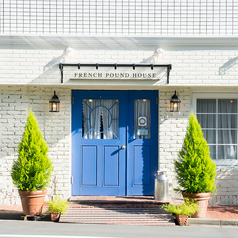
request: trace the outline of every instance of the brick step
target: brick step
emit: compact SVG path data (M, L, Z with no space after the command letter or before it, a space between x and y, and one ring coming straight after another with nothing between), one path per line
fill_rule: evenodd
M170 201L163 202L156 200L155 200L153 196L133 196L129 197L127 196L123 197L117 196L73 196L68 200L72 203L70 204L90 205L94 205L99 204L103 206L103 205L114 206L112 205L118 206L122 205L123 206L127 206L125 205L132 206L152 206L159 207L163 205L165 203L169 203Z
M114 211L97 211L99 212L92 211L88 211L82 210L84 211L67 211L65 215L77 215L79 212L81 215L85 215L85 214L89 216L95 215L99 215L104 214L106 215L110 213L116 213L118 217L119 216L125 214L128 216L133 215L133 216L146 215L150 216L154 215L158 216L165 215L169 215L161 212L160 213L148 211L140 212L142 211L126 211L122 210Z
M109 224L120 225L132 225L151 226L175 226L175 222L172 220L168 221L164 220L157 220L159 221L151 220L130 220L126 219L118 220L109 220L111 219L104 220L92 219L88 220L82 219L77 219L70 218L66 219L60 219L60 222L66 223L70 223L89 224L104 224L111 225Z
M155 200L153 196L135 196L129 197L107 196L74 196L70 198L70 206L65 215L60 216L60 222L74 222L84 224L117 224L138 225L142 225L171 226L175 225L174 220L172 215L166 212L162 208L163 202Z
M126 211L126 210L131 211L149 211L162 212L164 213L165 211L163 209L159 208L140 208L142 207L138 208L139 207L135 208L119 208L117 207L113 208L97 207L89 207L85 208L81 207L82 208L78 207L70 207L69 206L68 211L72 210L73 211L81 210L79 211L86 210L84 211L96 210L94 211L99 210L116 210L114 211L118 210L122 210L122 209Z
M151 221L132 221L127 219L120 221L112 221L108 220L106 221L92 220L92 219L88 221L80 220L80 221L77 219L67 219L69 220L65 221L60 220L60 222L76 223L85 224L96 224L119 225L130 225L147 226L175 226L175 225L174 221L168 221L170 222L164 221L153 222Z
M116 214L116 215L108 213L89 213L91 214L83 213L78 213L72 212L74 213L67 213L64 215L62 216L67 217L71 216L78 217L99 217L104 218L102 217L107 217L111 216L112 218L116 216L117 217L125 217L129 218L132 217L140 217L157 218L166 218L170 219L169 215L165 214L158 214L152 213L152 214L134 213Z
M158 221L152 220L135 220L123 219L113 220L109 219L105 220L93 219L84 219L72 218L62 219L61 217L60 222L67 223L71 223L90 224L114 224L135 225L152 226L156 225L157 226L175 226L175 224L174 220L168 220L170 221L164 220L156 220Z
M70 204L70 207L75 208L105 208L103 209L116 208L120 209L123 208L137 208L152 209L150 208L161 209L162 207L162 205L160 204L109 204L98 204L92 203L94 204L87 204L89 205L83 204Z
M143 216L144 217L140 217L130 216L132 217L124 216L83 216L79 215L77 216L67 215L63 215L61 219L61 220L66 219L83 219L85 222L88 218L88 220L98 220L99 217L101 221L110 219L111 221L114 220L116 221L121 220L129 220L130 217L130 220L134 220L139 221L139 220L148 221L154 221L154 223L156 218L156 222L161 221L168 221L172 220L166 217L154 217L152 218L148 216L149 217Z
M142 208L146 208L150 209L152 208L161 209L164 203L152 202L148 202L122 201L80 201L76 202L70 202L70 207L75 208L93 208L91 207L100 208Z
M60 222L75 222L85 224L117 224L140 225L163 225L170 226L174 225L173 215L166 213L163 209L153 208L143 208L137 207L139 208L110 208L94 207L94 206L86 208L74 207L70 206L65 215L61 215Z

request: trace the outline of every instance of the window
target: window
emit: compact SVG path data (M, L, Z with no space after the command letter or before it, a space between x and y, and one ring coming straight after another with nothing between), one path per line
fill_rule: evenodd
M87 99L82 100L82 135L84 139L118 139L119 135L119 101L117 100Z
M150 104L150 100L146 99L136 99L138 100L134 100L134 139L150 139L150 133L151 119Z
M198 94L196 98L196 111L198 120L202 128L204 136L207 141L210 148L210 154L211 158L218 161L221 160L228 160L232 161L237 160L237 122L238 118L237 116L238 112L237 107L237 98L218 98L210 96L206 98L204 94L200 99Z

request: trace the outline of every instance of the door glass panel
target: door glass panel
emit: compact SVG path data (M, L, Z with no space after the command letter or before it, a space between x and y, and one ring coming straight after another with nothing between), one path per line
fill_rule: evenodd
M118 139L119 135L119 101L117 100L85 99L82 102L82 106L83 110L82 115L82 135L84 139Z
M151 124L151 119L150 104L150 100L146 99L136 99L138 100L134 100L134 139L150 139L151 129L150 130Z

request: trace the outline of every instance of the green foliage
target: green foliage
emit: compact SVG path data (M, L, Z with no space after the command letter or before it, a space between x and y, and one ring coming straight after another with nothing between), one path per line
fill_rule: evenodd
M176 189L181 191L191 193L212 192L216 191L215 179L216 173L216 166L210 157L209 148L206 141L203 136L203 133L200 126L198 122L195 114L191 113L189 120L189 123L186 134L181 151L179 153L178 159L174 162L177 181L181 189Z
M52 169L52 163L47 154L48 150L48 147L38 126L38 124L33 112L31 110L28 115L27 122L21 143L19 144L18 151L18 159L13 162L11 173L11 176L15 185L19 190L28 191L44 190L49 183L51 175Z
M180 205L170 204L164 204L162 207L164 210L173 214L180 215L186 215L192 217L190 216L196 213L196 212L200 213L200 209L196 202L193 201L195 200L189 200L188 198L184 198L184 203Z
M49 212L57 212L61 214L65 214L66 211L69 205L69 202L66 200L61 199L59 195L57 195L55 199L56 200L51 201L47 201L47 202L49 205L48 213Z

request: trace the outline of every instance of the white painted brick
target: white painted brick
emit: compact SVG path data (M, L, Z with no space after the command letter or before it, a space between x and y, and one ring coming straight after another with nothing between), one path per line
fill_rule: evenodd
M1 111L0 111L5 118L0 117L1 125L1 130L0 144L5 146L0 146L0 156L1 160L0 173L5 182L4 186L1 186L1 204L20 204L19 196L16 188L13 186L10 174L10 170L13 160L17 158L18 145L21 140L25 125L27 116L28 101L30 101L33 111L36 109L42 109L39 105L44 104L48 106L48 102L52 95L53 90L57 90L57 93L66 95L60 98L61 102L71 109L70 93L72 92L68 89L47 87L43 86L40 87L36 86L1 86L0 91L0 102L6 106L1 105ZM54 150L53 155L58 151L61 156L62 163L58 163L60 156L51 156L52 162L57 164L57 170L62 173L60 184L62 185L61 189L58 185L55 187L53 178L48 190L48 194L59 193L63 193L68 199L70 192L70 185L69 181L70 167L70 119L71 111L67 110L60 115L54 115L48 112L46 113L44 109L48 110L48 107L43 107L42 113L36 111L35 114L38 120L38 122L43 134L48 137L47 132L51 136L58 124L62 125L61 127L64 131L64 133L54 133L55 141L51 142L47 140L50 152L53 148ZM54 120L58 116L57 124L53 123L50 124L50 131L45 126L41 126L41 124L46 125L50 120ZM44 116L48 113L50 117Z
M219 75L219 69L222 69L223 64L229 61L226 55L237 55L238 50L233 48L219 49L214 50L214 48L205 46L198 50L177 46L175 51L170 52L166 50L166 60L173 65L170 78L170 83L173 85L205 85L212 85L217 84L226 86L237 85L236 75L238 67L234 65L230 68L226 70L224 75ZM19 82L25 85L35 79L39 84L44 83L60 84L59 76L61 75L57 65L59 62L55 61L52 64L48 63L61 56L64 50L63 45L61 50L45 50L42 45L38 47L40 48L24 51L24 54L20 54L21 50L20 47L3 51L7 52L7 57L0 58L5 62L15 60L17 68L16 67L12 68L12 65L6 66L0 75L0 82L5 83L7 79L9 83ZM143 57L151 58L155 49L155 46L148 48L145 55L144 51L137 52L139 51L135 48L139 46L134 45L135 50L130 50L129 52L126 50L120 51L112 47L110 51L97 50L90 51L75 50L74 59L73 57L70 61L80 62L82 59L84 62L86 57L90 58L91 57L103 59L106 61L114 58L120 60L128 60L128 62L139 62L143 61ZM15 55L21 55L21 59L15 57ZM26 67L19 67L19 60L21 65ZM231 80L232 75L235 81ZM199 67L201 63L203 67ZM46 71L42 71L45 67ZM13 72L17 69L16 73ZM174 58L175 54L177 58Z

